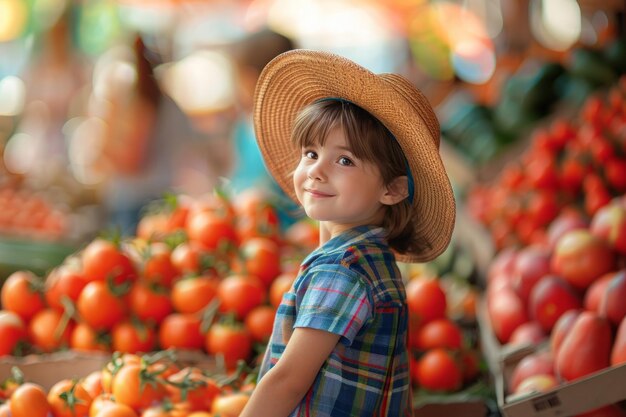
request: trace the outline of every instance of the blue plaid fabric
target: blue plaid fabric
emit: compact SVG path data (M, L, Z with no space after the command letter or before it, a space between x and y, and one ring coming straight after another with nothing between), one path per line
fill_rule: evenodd
M394 257L384 237L384 230L378 227L358 226L332 239L312 253L303 261L300 272L291 289L285 294L277 312L273 332L261 366L259 380L278 361L295 327L304 327L324 330L341 336L340 341L322 367L310 389L290 416L340 417L369 416L412 416L409 362L407 343L408 314L403 282Z

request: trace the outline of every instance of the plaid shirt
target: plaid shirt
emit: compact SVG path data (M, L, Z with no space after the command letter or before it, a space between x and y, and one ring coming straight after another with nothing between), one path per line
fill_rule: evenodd
M340 341L323 365L308 392L290 416L324 417L383 416L412 416L412 410L408 352L406 343L408 318L404 286L394 256L385 240L382 228L359 226L331 239L306 258L290 291L285 294L277 312L273 332L261 366L259 380L278 361L295 327L306 327L324 330L341 336Z

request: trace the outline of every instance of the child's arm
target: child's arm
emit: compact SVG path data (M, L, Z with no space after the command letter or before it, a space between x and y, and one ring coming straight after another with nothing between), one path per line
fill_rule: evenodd
M274 367L266 374L261 379L240 417L256 417L269 416L273 417L288 416L302 399L309 389L316 377L321 367L339 341L339 335L320 330L309 328L296 328L293 333L282 356Z

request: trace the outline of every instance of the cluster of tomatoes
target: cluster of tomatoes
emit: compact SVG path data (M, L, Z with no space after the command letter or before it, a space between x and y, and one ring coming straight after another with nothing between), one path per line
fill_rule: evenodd
M480 222L488 228L497 249L515 245L545 242L545 228L559 213L564 207L574 207L589 217L614 197L626 193L626 100L626 75L604 95L598 95L588 98L579 113L569 121L564 118L555 119L549 126L537 128L532 135L530 146L519 159L508 163L496 180L489 184L481 184L471 189L467 200L468 210Z
M237 417L247 402L251 391L254 387L253 374L241 366L236 373L229 375L213 372L198 366L181 363L170 355L157 355L115 354L103 368L78 379L61 379L46 390L36 383L24 382L19 373L3 381L0 391L0 417L202 417Z
M450 317L449 310L448 293L439 278L419 275L407 281L406 290L409 313L409 345L411 353L411 374L413 383L416 388L431 392L447 393L456 392L476 381L480 375L481 354L459 321ZM467 313L466 317L472 317L475 309L475 298L469 293L465 300Z
M17 349L36 352L49 352L65 348L90 351L147 352L171 348L201 350L223 358L227 368L233 369L239 359L251 360L271 334L275 309L295 277L296 265L318 240L316 225L303 222L296 223L285 233L280 230L276 210L262 194L252 191L231 199L217 192L202 198L181 200L169 210L145 215L140 222L135 238L122 241L95 239L41 279L28 271L17 271L7 278L0 292L2 307L0 311L0 355L15 354Z
M47 197L20 185L17 181L12 181L11 177L0 171L0 208L0 234L9 236L33 238L38 240L55 241L61 239L69 232L70 221L70 214L67 208L52 202Z

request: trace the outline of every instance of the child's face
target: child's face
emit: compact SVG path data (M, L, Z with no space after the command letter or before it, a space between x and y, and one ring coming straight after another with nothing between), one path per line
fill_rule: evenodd
M379 169L375 164L357 159L350 150L342 128L333 128L323 146L317 144L302 149L301 159L294 173L295 192L307 215L315 220L324 221L333 236L352 227L368 224L381 225L384 212L381 199L386 192Z

